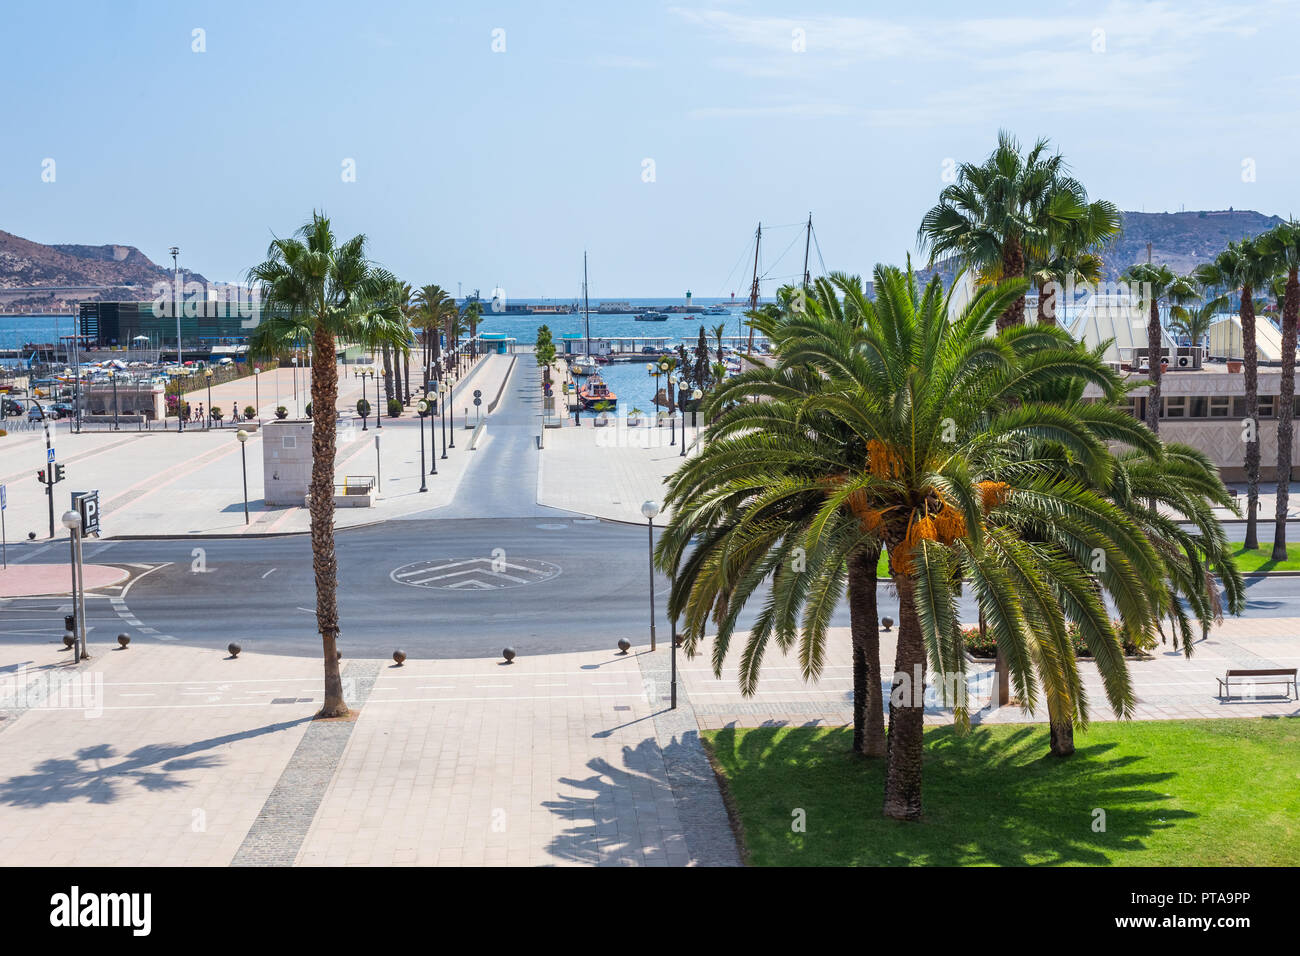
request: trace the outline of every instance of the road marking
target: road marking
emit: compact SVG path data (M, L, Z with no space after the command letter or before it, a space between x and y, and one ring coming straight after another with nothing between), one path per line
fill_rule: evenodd
M278 569L272 568L262 575L263 580Z

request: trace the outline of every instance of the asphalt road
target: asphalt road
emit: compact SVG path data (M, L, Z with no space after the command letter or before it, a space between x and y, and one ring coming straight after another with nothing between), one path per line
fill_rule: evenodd
M340 647L347 657L387 657L398 646L417 659L495 656L508 644L524 656L613 647L621 636L640 646L649 640L648 547L645 529L596 520L548 518L407 520L338 533ZM89 602L88 621L99 637L125 629L140 644L166 639L221 650L234 638L249 652L313 656L319 653L309 539L305 536L256 539L92 542L85 547L88 562L156 565L132 583L125 597L125 614L141 622L133 627L106 599ZM67 599L18 599L0 603L0 634L28 640L40 634L57 641L63 630L59 608ZM1300 577L1248 578L1249 615L1259 617L1300 616ZM658 639L669 639L664 609L668 581L656 576ZM880 613L897 617L895 601L881 585ZM11 547L11 561L35 557L35 546ZM848 625L847 606L841 605L831 623ZM752 620L762 603L757 601L741 626ZM975 616L968 601L962 616Z

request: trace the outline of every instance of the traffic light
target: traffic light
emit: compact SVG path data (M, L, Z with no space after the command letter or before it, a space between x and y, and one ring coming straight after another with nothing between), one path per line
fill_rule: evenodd
M46 482L46 472L43 468L37 472L38 481L43 484Z
M64 480L64 465L56 462L53 466L53 481L55 484Z

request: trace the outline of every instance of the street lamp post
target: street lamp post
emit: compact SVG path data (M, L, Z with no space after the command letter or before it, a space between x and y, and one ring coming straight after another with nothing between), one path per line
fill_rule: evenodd
M241 449L241 466L243 477L244 511L245 513L246 525L250 523L248 500L248 493L246 463L246 443L249 437L249 433L245 429L241 429L237 432L237 436Z
M256 413L258 421L260 427L262 421L260 409L261 409L260 402L260 367L254 367L255 393L255 397Z
M377 429L382 429L382 417L383 411L386 411L384 400L381 399L379 389L379 378L382 377L387 380L388 371L384 368L380 368L374 376L376 389L376 409Z
M113 387L114 419L114 431L119 430L118 403L117 380L116 370L109 369L108 374Z
M659 503L648 499L641 505L641 512L648 520L649 548L649 583L650 605L650 650L654 651L656 647L656 635L654 589L654 576L653 553L654 547L653 524L654 518L659 512Z
M207 420L204 427L207 428L209 423L213 420L212 409L212 399L211 394L212 378L213 374L211 368L205 368L204 371L206 381L208 402L207 411Z
M448 447L455 449L454 437L455 433L454 414L454 407L451 409ZM448 405L454 401L454 390L456 383L456 377L454 372L447 386L447 396L446 400Z
M682 441L679 456L685 458L687 445L686 436L686 412L684 404L681 409L682 417ZM696 409L698 409L698 404L703 394L702 390L698 388L693 389L690 396L693 402L696 403ZM698 410L692 412L698 416Z
M447 456L447 383L438 378L438 416L442 421L442 456L445 460Z
M670 446L676 446L676 416L670 415ZM668 380L669 396L671 396L671 390L675 388L678 380L676 374L668 375ZM670 407L672 403L670 397L668 404Z
M421 399L417 403L416 407L418 416L418 421L420 436L421 466L421 481L420 492L427 492L427 483L425 471L425 465L426 461L425 456L424 429L424 419L428 412L429 406L426 400Z

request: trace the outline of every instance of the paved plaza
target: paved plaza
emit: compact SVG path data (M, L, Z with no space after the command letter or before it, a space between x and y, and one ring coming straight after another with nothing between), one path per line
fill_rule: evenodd
M679 663L679 708L670 710L670 654L659 579L659 647L646 642L644 499L662 500L664 480L684 459L668 430L591 423L543 429L540 373L528 351L483 357L457 389L453 448L443 460L438 421L438 472L420 493L420 432L411 414L365 430L350 420L341 424L337 475L382 474L383 491L374 508L338 510L343 673L352 718L313 722L322 699L319 643L311 622L313 585L305 537L307 513L303 507L269 508L261 501L261 438L248 442L251 523L244 525L239 448L232 428L170 433L56 431L55 444L72 488L100 488L105 538L86 543L91 660L74 666L60 639L69 575L66 537L43 542L47 504L31 473L43 458L43 434L23 431L6 438L10 538L38 537L10 547L10 569L0 572L0 857L14 865L738 865L740 855L700 731L769 724L841 726L851 721L851 660L845 614L833 617L822 675L804 681L794 655L769 648L756 695L741 696L735 674L744 632L716 677L708 642ZM1281 577L1251 580L1252 611L1215 628L1189 661L1168 646L1130 664L1141 720L1300 716L1300 703L1274 695L1220 700L1215 680L1229 667L1291 667L1300 664L1300 601ZM1045 711L990 707L992 663L971 661L967 680L975 723L1044 721ZM1093 664L1081 664L1094 720L1113 720ZM473 450L464 423L474 389L481 392L484 428ZM344 376L339 406L354 404L361 381ZM246 381L228 384L217 403L242 402ZM262 411L285 400L262 378ZM945 724L952 714L935 698L926 722ZM893 635L883 634L882 670L893 670ZM401 668L384 655L399 645L411 655ZM237 658L224 649L232 634L246 645ZM500 581L484 571L497 559L507 563ZM497 654L507 644L521 649L512 665ZM133 635L128 650L114 646L118 632ZM632 641L631 654L617 653L618 637ZM880 613L894 613L886 586ZM488 595L469 592L508 581Z

